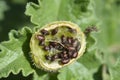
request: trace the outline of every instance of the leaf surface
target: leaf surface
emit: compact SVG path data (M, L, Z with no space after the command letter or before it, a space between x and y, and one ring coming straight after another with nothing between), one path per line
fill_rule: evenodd
M5 41L0 44L0 51L1 49L0 54L0 77L7 77L9 74L11 72L15 74L20 73L18 72L22 70L23 75L26 76L30 74L34 71L31 66L30 61L28 61L29 56L30 58L29 53L29 42L31 35L31 30L28 28L24 28L19 32L18 32L14 30L12 30L9 34L10 41L9 39L9 41Z
M37 25L39 25L39 27L41 27L46 24L54 21L71 21L75 23L76 23L82 27L83 24L83 26L87 25L90 25L91 22L91 25L95 23L96 23L94 14L92 11L93 11L92 4L92 2L90 5L90 0L83 0L85 1L81 0L51 0L53 1L49 0L50 1L46 0L42 0L44 1L39 0L38 2L40 3L38 4L31 3L31 2L27 4L26 8L26 12L25 13L31 17L31 22L32 22Z
M92 75L91 73L90 75L90 72L86 67L81 64L77 62L75 63L74 63L64 68L59 71L60 73L58 76L58 80L93 80Z
M117 63L114 67L110 68L111 80L119 80L120 78L119 79L120 73L120 59L118 59Z

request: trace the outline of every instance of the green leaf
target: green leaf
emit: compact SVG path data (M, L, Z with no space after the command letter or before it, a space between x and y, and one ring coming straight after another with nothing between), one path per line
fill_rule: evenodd
M119 4L117 7L115 3L117 2L116 0L112 1L113 0L109 1L106 1L102 0L100 1L96 1L96 5L98 6L102 5L104 6L98 7L94 10L96 10L97 17L101 20L98 20L101 22L100 27L101 33L96 37L98 37L100 41L103 41L99 44L101 48L105 48L102 46L104 44L105 47L111 46L112 45L117 44L119 43L120 45L120 38L118 37L120 33L119 29L120 23L119 16L120 18L120 8ZM111 6L112 5L114 6Z
M100 32L97 36L96 34L96 38L98 39L97 47L98 45L98 47L101 51L102 53L103 51L104 59L100 59L105 61L104 62L108 67L110 71L111 80L119 80L119 78L116 78L120 76L120 75L116 73L119 73L119 60L117 64L114 68L111 69L111 66L114 66L117 60L118 60L120 56L119 52L120 54L120 36L119 38L120 30L120 19L119 21L120 15L120 8L119 1L117 0L96 0L95 2L97 7L96 7L95 11L96 9L96 14L99 19L99 22L102 23L98 26L100 26Z
M31 31L30 29L25 27L26 28L24 28L19 32L18 32L14 30L12 30L9 34L10 41L9 39L9 41L5 41L0 44L0 51L1 49L0 54L0 78L3 77L7 77L11 71L14 74L16 74L20 72L22 70L23 75L26 76L32 73L33 73L34 70L33 70L31 66L30 61L28 61L29 57L29 42L31 35Z
M34 71L33 80L49 80L49 76L48 73L45 72L40 70L41 69L37 69L37 71L35 73Z
M119 28L120 24L120 19L119 21L120 15L120 6L116 4L117 2L117 0L102 0L98 1L95 1L96 5L95 11L96 9L96 14L99 19L100 24L99 25L100 33L96 35L96 37L98 41L97 46L104 54L105 60L106 64L110 65L113 64L111 65L115 64L115 63L117 59L120 55L119 53L120 49L120 37L118 37L120 33L120 26ZM111 6L112 5L114 6ZM100 7L97 7L98 6Z
M58 75L58 80L93 80L91 72L88 70L90 69L88 69L84 66L81 64L77 62L76 62L58 71L61 73Z
M46 72L42 70L38 69L34 69L37 71L35 71L33 76L33 80L57 80L57 74L59 73L55 72Z
M94 13L93 14L92 1L90 5L90 0L83 0L85 1L81 0L55 0L49 1L51 0L47 1L49 0L38 0L39 4L35 4L30 2L30 3L27 4L26 9L26 13L25 11L26 15L32 16L31 17L31 22L32 22L40 27L44 25L53 21L71 21L76 23L82 27L81 25L85 26L86 23L88 26L88 22L90 26L91 23L91 25L95 23L95 16L93 15ZM83 22L84 24L84 25L82 24Z
M114 67L110 68L110 70L111 80L119 80L120 78L120 59L118 59L117 63Z
M101 63L98 59L96 55L100 53L96 53L98 52L94 49L94 50L88 52L86 51L84 55L80 58L78 59L79 63L83 64L87 69L91 70L95 70L96 71L99 67L101 64Z

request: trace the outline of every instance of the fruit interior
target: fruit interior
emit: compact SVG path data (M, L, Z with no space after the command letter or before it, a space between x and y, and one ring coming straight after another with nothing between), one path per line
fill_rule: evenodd
M74 60L80 56L79 52L81 48L81 36L84 36L80 33L77 32L80 30L75 27L71 27L71 25L50 25L48 28L48 26L41 29L33 35L33 38L31 40L31 49L33 49L30 51L34 51L32 53L32 58L33 58L35 63L37 67L41 67L44 68L42 67L49 69L56 69L61 68L61 67L70 63ZM34 44L34 47L32 47L33 46Z

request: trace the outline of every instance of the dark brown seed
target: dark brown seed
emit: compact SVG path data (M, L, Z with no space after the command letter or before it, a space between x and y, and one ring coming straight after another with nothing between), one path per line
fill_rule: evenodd
M68 57L67 51L64 51L60 54L63 54L62 59L67 59Z
M80 43L78 43L78 45L76 47L76 51L79 51L81 47Z
M52 45L49 44L49 47L50 49L53 48Z
M64 45L66 43L66 39L64 35L62 35L61 37L61 41Z
M58 54L56 54L51 57L51 61L55 61L53 60L58 59Z
M50 45L48 45L50 49L53 48L52 45L48 44Z
M58 44L57 43L54 47L55 49L59 49L60 45Z
M73 33L77 33L76 29L71 29L73 28L68 27L69 32Z
M71 46L69 46L66 48L70 51L76 50L75 49L75 48Z
M77 51L76 53L75 51L72 55L72 58L76 58L78 55Z
M56 59L58 59L58 54L55 54L54 57Z
M61 44L54 42L49 42L49 46L53 47L54 48L59 50L63 50L63 46Z
M62 59L60 62L63 64L67 64L70 60L71 59Z
M62 52L58 54L59 59L60 58L63 58L64 57L62 53Z
M64 51L58 54L58 58L63 59L68 59L68 56L67 51Z
M45 46L42 48L46 51L50 50L49 46Z
M67 41L70 45L73 41L73 38L71 37L67 37Z
M61 53L58 53L58 58L61 58Z
M54 61L55 59L53 55L51 58L51 61Z
M37 35L36 37L39 41L39 45L42 45L40 46L44 45L44 41L45 39L43 35Z
M62 45L58 44L53 48L60 50L63 50L64 48Z
M74 51L68 51L68 57L71 58L72 58L73 52Z
M45 39L43 35L37 35L36 38L40 41L44 41Z
M50 45L55 48L58 44L59 43L53 42L49 42L49 46Z
M68 54L63 54L63 58L66 59L68 58Z
M45 42L44 41L40 41L39 44L40 46L44 46Z
M43 29L40 31L42 35L49 35L49 32L47 30Z
M51 34L54 35L58 32L58 28L56 28L52 30Z
M51 57L47 55L45 55L45 59L48 60L50 60L51 62Z
M75 47L78 45L78 41L79 40L75 39L72 44L74 48Z
M67 54L67 50L66 52L65 50L61 53L66 54Z

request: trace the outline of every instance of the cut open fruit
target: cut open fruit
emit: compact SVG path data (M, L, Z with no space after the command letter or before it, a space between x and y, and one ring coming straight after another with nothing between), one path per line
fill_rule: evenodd
M33 34L30 41L31 55L32 58L34 63L35 63L36 67L49 71L56 71L61 68L65 66L70 64L76 60L84 53L86 46L85 36L83 32L81 30L79 26L75 24L68 21L58 21L46 25L41 28L36 32Z

